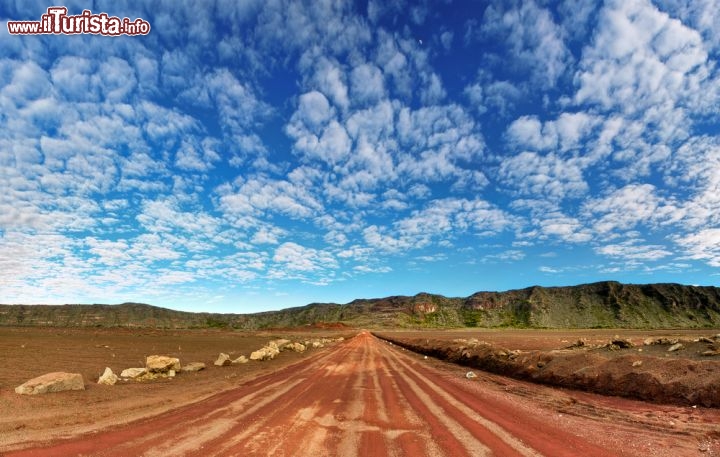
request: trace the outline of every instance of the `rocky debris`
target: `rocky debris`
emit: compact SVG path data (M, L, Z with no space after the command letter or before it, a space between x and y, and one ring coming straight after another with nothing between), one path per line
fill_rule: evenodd
M575 342L565 347L565 349L572 349L583 348L587 347L587 341L584 339L580 338Z
M709 350L705 351L702 351L700 355L708 357L720 355L720 350Z
M179 359L173 357L157 355L151 355L146 358L146 368L148 372L153 373L167 373L172 370L175 371L179 371L181 367Z
M218 357L214 363L215 366L228 366L232 364L232 361L229 355L225 353L220 353Z
M648 339L644 340L644 345L673 345L678 344L679 340L675 338L646 338Z
M249 359L243 355L242 355L237 358L231 361L232 365L243 364L249 362Z
M468 371L465 376L468 380L469 379L477 378L477 376L474 372L470 371Z
M197 372L205 369L206 368L206 364L201 362L190 362L192 363L185 364L181 369L182 372Z
M315 340L311 342L312 346L312 347L316 349L319 348L323 348L324 346L324 345L321 341Z
M291 350L295 352L301 353L305 351L307 347L303 344L298 342L294 342L285 346L286 351L287 350Z
M633 367L638 367L642 366L643 362L638 360L639 361L634 361L632 364Z
M676 343L674 344L668 348L667 352L674 352L679 350L684 349L685 346L681 343Z
M625 349L634 347L634 344L628 339L623 339L616 335L613 339L612 338L611 344L618 347L618 348Z
M701 337L697 339L697 342L707 343L710 344L714 344L715 341L713 339L705 337Z
M146 356L146 368L130 368L122 371L120 376L124 379L133 379L137 381L147 381L162 378L173 378L182 369L179 358L159 355Z
M112 368L106 367L103 374L99 378L97 382L98 384L109 385L115 385L119 379L117 375L113 373Z
M267 346L277 348L279 352L280 351L284 350L285 347L291 343L291 341L286 339L276 339L278 340L273 340L268 343Z
M280 352L277 346L269 344L258 350L251 353L250 358L252 360L262 361L265 360L271 360L275 358Z
M83 379L81 374L77 373L53 372L34 378L15 388L16 394L31 395L70 390L84 390L85 388Z
M123 370L120 375L121 378L125 378L134 379L146 374L147 372L146 368L129 368L124 370Z

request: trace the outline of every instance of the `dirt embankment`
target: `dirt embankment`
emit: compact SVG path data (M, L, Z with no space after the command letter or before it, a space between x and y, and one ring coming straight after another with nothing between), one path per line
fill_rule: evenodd
M696 347L720 345L720 339L713 342L685 341L685 353L693 356L667 356L670 343L658 340L646 348L622 344L614 345L610 342L602 347L588 346L581 342L564 349L552 350L510 350L497 345L474 339L459 339L451 340L420 338L407 338L377 334L382 339L415 352L465 366L522 380L609 395L634 398L657 403L684 405L699 405L707 407L720 407L720 357L696 357Z

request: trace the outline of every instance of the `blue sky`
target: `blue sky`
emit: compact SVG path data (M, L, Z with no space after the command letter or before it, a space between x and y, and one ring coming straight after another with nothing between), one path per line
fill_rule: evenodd
M720 268L720 12L715 0L510 1L323 1L93 2L92 12L149 21L152 31L146 36L47 35L9 36L7 20L38 20L52 3L3 0L0 9L0 303L112 303L135 301L193 311L250 312L321 302L429 292L461 297L480 290L503 290L534 285L569 285L602 280L718 285ZM80 14L88 3L68 2L68 14Z

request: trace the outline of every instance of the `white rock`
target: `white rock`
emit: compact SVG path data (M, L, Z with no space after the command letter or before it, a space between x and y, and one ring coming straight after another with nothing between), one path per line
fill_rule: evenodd
M285 346L285 349L294 351L300 353L304 352L306 350L306 346L303 344L298 342L294 342Z
M173 357L157 355L151 355L146 358L146 365L147 371L157 373L165 373L172 369L177 371L181 369L181 367L179 359Z
M206 367L205 363L199 362L193 362L186 364L183 366L181 371L186 372L196 372L205 369Z
M106 367L104 372L98 380L98 384L110 385L114 385L119 380L118 376L114 374L111 368Z
M143 375L148 371L144 368L130 368L123 370L120 375L121 378L130 378L134 379Z
M248 363L250 359L248 359L245 355L241 355L232 361L232 364L236 365L237 364L243 364Z
M477 376L474 372L470 371L466 373L465 377L468 379L478 378L477 377Z
M681 349L684 349L684 345L681 343L677 343L668 348L668 352L672 352L677 351Z
M275 358L280 352L278 348L274 346L266 346L251 353L250 358L252 360L256 360L260 361L265 360L271 360Z
M56 372L52 372L32 379L15 388L15 392L19 394L31 395L70 390L85 390L84 382L81 374L76 373Z
M269 347L273 347L281 351L289 344L291 343L291 341L286 339L279 339L271 341L270 341L267 346Z
M214 365L219 366L229 366L232 362L229 355L224 353L220 353L217 359L214 363Z

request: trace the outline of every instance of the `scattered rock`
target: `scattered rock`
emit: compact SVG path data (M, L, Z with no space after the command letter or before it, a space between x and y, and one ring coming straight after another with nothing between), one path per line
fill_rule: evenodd
M206 364L201 362L193 362L186 364L182 367L181 371L186 372L195 372L200 371L206 368Z
M228 366L232 364L232 361L229 355L225 353L220 353L218 357L214 363L215 366Z
M15 388L16 394L31 395L70 390L85 390L84 382L81 374L76 373L56 372L52 372L32 379Z
M611 344L619 348L624 349L631 348L634 346L632 342L628 339L623 339L616 335L613 339L612 338Z
M720 351L714 350L708 350L701 353L702 356L716 356L720 355Z
M470 371L468 371L465 376L468 380L469 379L477 378L477 376L474 372Z
M98 380L98 384L111 385L115 385L118 380L119 379L117 375L113 373L112 368L106 367L104 372Z
M672 345L676 344L680 341L679 340L675 338L647 338L644 342L645 345Z
M641 361L637 361L633 362L632 366L634 367L638 367L642 366L643 362Z
M278 340L273 340L268 343L266 347L273 347L277 349L278 351L282 351L285 347L287 345L291 343L291 341L286 339L276 339Z
M294 342L285 346L285 349L294 351L300 353L304 352L306 350L306 346L303 344L298 342Z
M275 346L271 346L269 345L251 353L250 358L252 360L256 360L260 361L267 360L271 360L275 358L279 353L279 349Z
M157 355L151 355L146 358L146 368L148 372L157 373L166 373L170 370L174 370L179 371L181 367L179 359L173 357Z
M566 349L583 348L587 346L587 342L586 340L581 338L582 339L579 339L575 342L564 348Z
M249 359L247 358L243 355L241 355L241 356L232 361L232 363L233 365L242 364L249 362Z
M123 370L120 375L121 378L127 378L134 379L146 374L147 370L144 368L129 368L124 370Z
M313 341L312 342L312 347L315 348L323 348L324 346L324 345L321 341L315 340Z
M674 352L679 350L684 349L684 345L681 343L676 343L674 344L668 348L668 352Z

